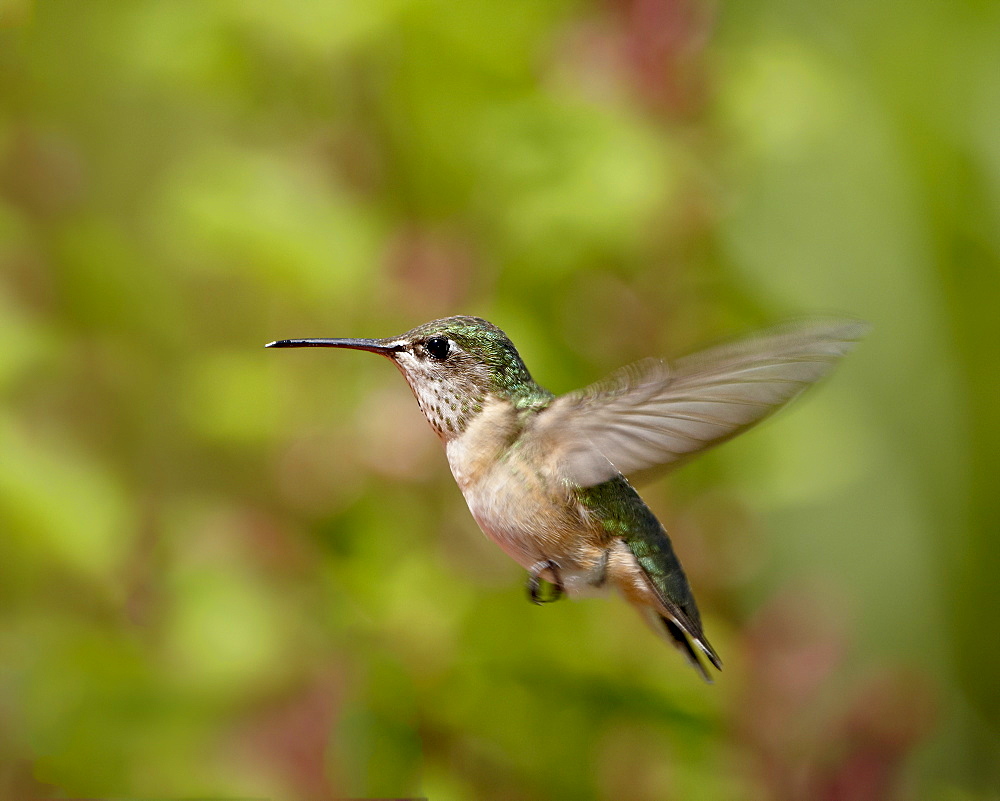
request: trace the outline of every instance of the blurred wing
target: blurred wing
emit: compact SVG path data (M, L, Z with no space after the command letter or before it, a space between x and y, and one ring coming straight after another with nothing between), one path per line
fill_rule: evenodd
M796 324L778 328L739 342L715 348L676 361L672 366L662 361L650 359L625 367L599 383L558 398L537 418L539 441L558 451L565 477L582 486L596 485L620 473L626 475L658 465L668 464L724 441L754 425L825 375L867 332L868 326L862 322L838 320Z

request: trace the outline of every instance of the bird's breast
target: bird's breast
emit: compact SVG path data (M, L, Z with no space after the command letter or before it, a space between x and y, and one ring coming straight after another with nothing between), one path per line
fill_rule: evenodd
M561 480L551 455L539 452L519 435L520 426L515 408L510 403L496 402L486 406L477 418L461 435L446 444L449 464L473 516L483 531L526 570L541 560L552 559L559 563L567 575L588 571L601 560L600 526L581 505L567 484Z

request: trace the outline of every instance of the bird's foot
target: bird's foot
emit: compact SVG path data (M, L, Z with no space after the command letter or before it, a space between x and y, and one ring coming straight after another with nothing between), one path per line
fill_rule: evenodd
M542 560L537 562L530 568L527 584L529 599L532 603L539 605L556 601L563 596L565 590L559 574L559 565L552 560ZM541 574L547 570L552 577L553 593L546 598L540 591L541 583Z

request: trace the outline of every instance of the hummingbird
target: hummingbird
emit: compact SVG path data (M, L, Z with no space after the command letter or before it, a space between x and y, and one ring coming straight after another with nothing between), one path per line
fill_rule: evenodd
M790 324L671 362L650 358L625 367L584 389L557 396L535 382L510 339L498 326L478 317L454 316L428 322L398 336L381 339L285 339L266 344L269 348L324 347L369 351L390 359L402 373L428 422L443 443L453 475L479 528L528 573L527 596L536 603L615 590L710 683L710 676L699 654L720 671L723 663L705 635L692 590L665 529L626 477L659 465L672 466L751 427L825 375L866 333L864 322L836 319ZM541 592L543 579L553 590Z

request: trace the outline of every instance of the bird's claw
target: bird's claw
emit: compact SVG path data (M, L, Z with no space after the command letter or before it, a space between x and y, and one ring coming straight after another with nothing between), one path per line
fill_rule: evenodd
M556 601L562 597L565 591L559 573L559 565L552 560L542 560L537 562L530 568L527 584L529 599L532 603L539 605ZM541 574L547 570L553 578L552 584L554 589L552 595L545 598L540 591L541 581Z

